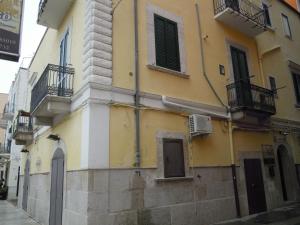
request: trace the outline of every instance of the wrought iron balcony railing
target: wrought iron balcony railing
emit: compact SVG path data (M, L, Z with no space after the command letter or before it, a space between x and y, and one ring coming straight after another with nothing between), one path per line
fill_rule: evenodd
M247 81L240 81L231 84L227 86L228 98L229 106L231 107L231 111L234 112L243 110L254 111L266 114L273 115L276 113L276 109L275 104L274 95L273 91L257 86L252 84Z
M265 27L266 23L265 18L266 20L265 12L264 10L254 3L248 0L214 0L214 7L215 15L216 15L224 11L228 8L229 8L247 18L247 19L252 21L256 23L257 25Z
M15 137L19 134L29 134L33 132L33 121L31 116L30 113L23 111L19 111L19 112L16 118L13 123L13 138L17 138Z
M50 64L48 64L40 78L32 90L31 101L31 112L33 112L43 99L48 95L52 96L71 97L73 94L73 81L75 72L73 68L66 67Z

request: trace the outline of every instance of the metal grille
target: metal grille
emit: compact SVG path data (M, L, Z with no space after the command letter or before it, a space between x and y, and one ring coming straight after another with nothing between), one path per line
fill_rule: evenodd
M231 84L227 86L228 98L228 102L230 106L232 111L236 111L242 108L245 109L263 112L269 114L274 115L276 112L276 110L273 91L248 83L246 85L245 81L240 81Z
M248 0L214 0L214 7L215 15L220 13L224 11L228 8L229 8L239 13L244 16L249 20L251 20L261 26L265 27L266 25L266 17L264 9L261 8Z
M33 121L31 116L30 113L22 111L20 111L17 116L13 123L13 136L14 138L17 134L18 133L29 133L33 132Z
M49 63L38 81L32 90L31 101L31 112L35 110L35 109L46 95L56 96L69 97L73 96L73 81L75 72L73 68L66 67L50 64Z

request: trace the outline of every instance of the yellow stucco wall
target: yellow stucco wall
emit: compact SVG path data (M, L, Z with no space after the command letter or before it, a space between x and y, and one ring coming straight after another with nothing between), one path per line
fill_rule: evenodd
M189 135L188 117L183 115L159 111L147 110L143 110L141 114L141 163L144 168L157 168L157 153L158 149L157 144L157 140L158 132L167 132L183 134L188 142L188 148L190 165L197 166L224 166L230 164L230 155L227 123L224 121L213 121L213 134L206 136L193 138L191 142L189 142ZM113 168L129 168L134 166L135 154L135 126L134 113L133 109L124 107L111 107L110 134L110 166Z
M201 22L203 31L203 36L207 35L209 37L204 41L205 61L207 69L207 73L212 83L224 102L227 102L226 86L230 81L233 76L230 71L230 64L227 41L241 46L247 50L249 57L249 65L250 75L255 75L252 82L260 84L262 80L260 73L255 40L227 26L220 23L213 19L214 15L213 5L212 1L205 1L193 0L189 1L173 0L139 0L139 42L140 64L140 79L141 91L174 97L214 105L220 105L206 81L203 75L201 64L200 49L197 20L195 8L195 3L198 3L200 7ZM148 44L147 9L146 11L147 4L151 4L178 16L182 17L184 25L184 39L187 73L190 77L186 79L163 72L156 71L148 68ZM113 41L114 48L113 61L113 85L118 87L134 89L134 49L133 4L133 0L124 0L118 6L114 12ZM219 75L219 64L225 65L226 72L226 76Z
M37 138L36 142L26 147L29 151L29 155L23 154L22 157L22 164L21 173L24 174L24 167L27 156L30 160L30 174L41 173L45 173L50 171L52 157L55 151L54 141L47 139L48 134L55 134L59 135L64 143L65 149L66 170L76 170L80 169L81 141L81 130L82 118L81 116L82 110L79 110L69 115L58 125L48 130Z
M70 36L69 42L70 48L70 61L71 67L75 68L74 83L74 93L81 87L83 66L82 65L83 44L84 26L84 0L77 0L71 7L58 29L59 30L48 29L40 45L29 69L30 71L30 76L36 72L40 78L45 68L48 64L54 64L59 65L60 49L60 44L66 32L69 28Z

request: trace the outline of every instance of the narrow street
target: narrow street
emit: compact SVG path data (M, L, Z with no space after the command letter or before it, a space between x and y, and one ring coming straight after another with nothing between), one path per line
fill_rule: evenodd
M28 216L25 212L20 209L17 208L10 203L6 201L0 201L0 225L38 225L38 223L37 223Z
M300 225L300 203L296 203L282 208L276 209L272 211L267 213L263 213L258 215L246 217L239 220L234 220L229 222L223 223L218 223L218 225L267 225L265 224L272 225Z

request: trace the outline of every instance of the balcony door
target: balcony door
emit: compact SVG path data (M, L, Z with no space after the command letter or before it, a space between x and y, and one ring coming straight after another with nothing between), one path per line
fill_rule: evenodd
M69 31L67 31L64 37L61 42L60 47L60 62L59 66L58 92L58 96L63 96L65 95L65 91L67 87L66 69L68 62L67 63L68 49L68 45Z
M232 46L231 47L231 53L233 70L236 89L236 99L239 106L242 106L248 108L252 108L253 103L252 101L252 97L250 79L247 60L247 56L245 52L239 49Z

